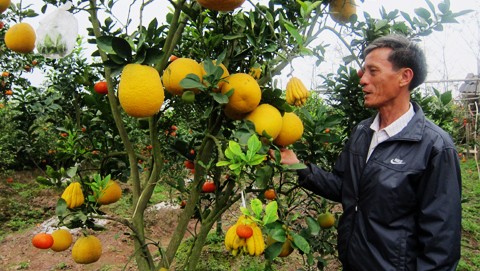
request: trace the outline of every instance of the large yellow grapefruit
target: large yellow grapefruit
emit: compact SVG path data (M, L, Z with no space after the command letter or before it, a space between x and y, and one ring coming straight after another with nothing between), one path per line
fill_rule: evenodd
M229 101L226 106L230 111L238 113L246 113L250 112L256 108L259 104L261 99L261 91L260 87L255 79L251 75L244 73L237 73L229 76L226 80L221 89L222 94L226 93L232 89L234 90L233 94L229 97Z
M66 250L71 246L73 239L71 233L66 229L60 229L53 231L51 235L52 235L54 241L52 246L51 247L52 251L58 252Z
M4 37L7 48L18 53L22 53L26 54L32 52L35 47L36 36L35 31L31 25L27 23L18 23L9 28L5 34L5 37Z
M247 115L245 119L250 121L254 123L256 132L261 135L265 132L274 139L278 136L282 127L282 123L283 121L282 116L278 109L273 106L269 104L261 104L254 110L248 115Z
M117 202L121 197L122 195L122 190L120 186L116 181L110 180L106 185L106 187L101 191L96 200L99 204L105 205Z
M329 11L332 19L336 22L342 24L349 22L350 17L355 14L356 14L356 7L355 0L332 0L329 5Z
M303 134L304 128L302 120L293 112L286 112L283 117L282 127L277 137L275 138L274 143L281 146L286 146L292 144L301 138Z
M159 112L164 101L164 92L161 80L157 70L149 66L138 64L129 64L124 67L122 72L118 89L118 96L121 106L128 115L135 117L149 117Z
M179 58L169 64L165 70L162 77L162 81L164 86L167 91L173 95L182 95L184 90L180 83L188 74L194 74L198 76L202 81L202 68L200 64L194 60L189 58Z
M99 260L102 254L102 245L99 239L92 235L88 235L90 236L85 236L78 238L74 245L72 249L72 257L75 262L81 264L89 264L95 262Z

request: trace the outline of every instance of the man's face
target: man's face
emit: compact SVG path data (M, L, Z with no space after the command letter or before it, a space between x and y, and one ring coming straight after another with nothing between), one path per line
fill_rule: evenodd
M401 69L395 71L392 65L388 60L388 57L392 49L388 48L379 48L372 51L366 56L363 74L361 77L360 84L362 85L364 94L364 105L368 108L375 108L388 107L389 105L393 106L401 91L400 92Z

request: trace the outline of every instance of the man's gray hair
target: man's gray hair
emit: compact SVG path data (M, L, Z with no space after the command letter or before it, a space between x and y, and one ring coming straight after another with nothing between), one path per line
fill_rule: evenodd
M420 48L420 47L412 42L404 36L396 34L393 34L378 38L369 44L364 51L364 57L365 57L374 50L380 48L391 48L392 50L387 60L392 63L394 69L409 68L413 70L413 77L408 90L412 90L422 84L426 78L427 74L427 65L424 53Z

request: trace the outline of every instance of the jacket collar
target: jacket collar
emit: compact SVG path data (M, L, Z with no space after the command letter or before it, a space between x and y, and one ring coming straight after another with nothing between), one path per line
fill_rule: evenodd
M420 141L422 137L425 126L425 121L426 121L424 113L421 107L415 102L411 102L414 108L415 114L404 129L390 139L399 140L416 141ZM371 117L368 121L364 127L373 132L370 128L370 126L373 122L375 117Z

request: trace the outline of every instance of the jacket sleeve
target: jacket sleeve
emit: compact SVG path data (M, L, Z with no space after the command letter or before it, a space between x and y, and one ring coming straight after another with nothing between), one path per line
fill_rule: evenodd
M420 252L417 262L417 270L422 271L428 270L445 271L454 271L460 258L461 236L461 175L457 151L453 148L446 148L434 154L430 161L429 166L425 175L419 186L417 198L418 198L420 207L418 217Z
M316 165L312 164L307 164L307 168L297 171L299 177L298 180L299 185L311 191L320 196L336 202L341 202L342 176L343 174L338 165L344 164L340 162L345 153L343 151L338 159L335 168L332 172L328 172L324 170Z

